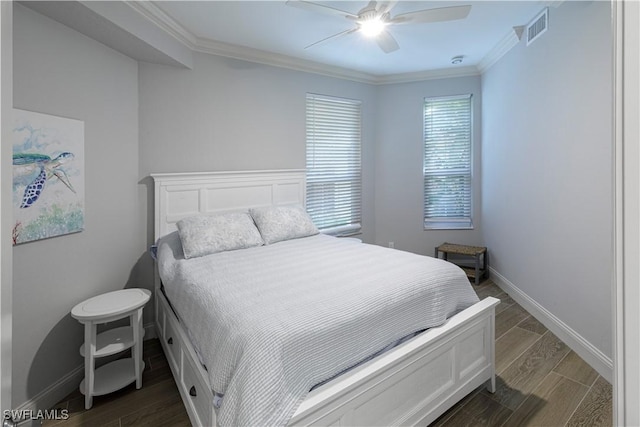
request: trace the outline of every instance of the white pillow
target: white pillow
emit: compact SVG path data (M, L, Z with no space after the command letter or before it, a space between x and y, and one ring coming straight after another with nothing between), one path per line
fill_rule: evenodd
M259 232L249 214L245 212L208 215L201 215L185 218L177 222L177 226L184 253L186 259L202 256L219 252L252 247L264 244Z
M319 231L306 211L301 206L295 205L293 206L273 206L250 209L250 213L264 240L265 244L270 244L285 240L304 237L317 234Z

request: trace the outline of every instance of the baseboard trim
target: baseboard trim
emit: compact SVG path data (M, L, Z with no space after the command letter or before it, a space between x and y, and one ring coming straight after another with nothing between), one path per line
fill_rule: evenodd
M76 388L82 380L84 376L84 364L77 367L57 381L50 385L35 396L17 407L18 412L26 413L30 411L35 411L53 408L55 404L59 402ZM17 420L20 425L32 420ZM36 425L34 422L32 425Z
M519 304L566 344L591 366L604 378L611 384L613 380L613 361L578 333L557 317L550 312L493 268L489 267L490 274L495 284L507 293Z
M34 411L50 409L78 387L84 376L84 364L82 364L43 390L35 396L15 408L19 411ZM145 339L151 339L157 337L155 326L153 322L144 325L145 333Z

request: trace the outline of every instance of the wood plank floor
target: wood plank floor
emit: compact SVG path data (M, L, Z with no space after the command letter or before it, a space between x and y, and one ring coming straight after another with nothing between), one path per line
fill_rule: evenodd
M434 422L433 426L603 426L612 426L612 386L561 341L491 281L487 280L475 288L480 298L494 296L500 299L501 303L496 310L496 357L497 391L492 395L483 386L473 392Z
M497 390L493 395L482 387L474 391L435 421L431 426L612 426L612 387L578 356L499 288L489 279L474 288L480 297L494 296L502 300L496 311L496 348ZM55 407L69 410L69 420L54 422L48 421L43 425L60 427L91 426L119 427L130 426L190 426L189 420L158 339L144 341L145 369L143 375L143 388L137 391L133 385L109 395L94 397L93 409L84 410L84 396L75 391Z

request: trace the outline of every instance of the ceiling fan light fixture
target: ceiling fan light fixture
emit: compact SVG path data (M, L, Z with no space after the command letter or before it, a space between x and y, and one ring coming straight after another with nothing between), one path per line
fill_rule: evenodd
M349 12L309 0L287 0L286 4L308 10L345 18L356 25L348 29L320 40L305 47L306 49L340 37L358 32L364 36L373 39L384 53L390 53L399 49L399 45L387 27L397 24L416 24L441 22L465 19L468 15L472 6L468 5L441 7L391 15L393 9L399 0L370 0L365 7L356 13Z
M387 24L377 17L372 19L364 20L359 22L359 29L361 33L367 37L376 37L384 31L386 25Z

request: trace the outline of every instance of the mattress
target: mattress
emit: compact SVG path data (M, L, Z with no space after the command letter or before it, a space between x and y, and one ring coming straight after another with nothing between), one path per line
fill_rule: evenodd
M442 260L323 235L290 240L270 245L220 253L184 260L178 234L172 233L158 241L158 267L165 291L205 365L214 394L225 396L217 413L219 425L285 425L313 385L329 379L386 347L390 343L417 331L440 325L449 317L477 302L478 299L461 268Z

